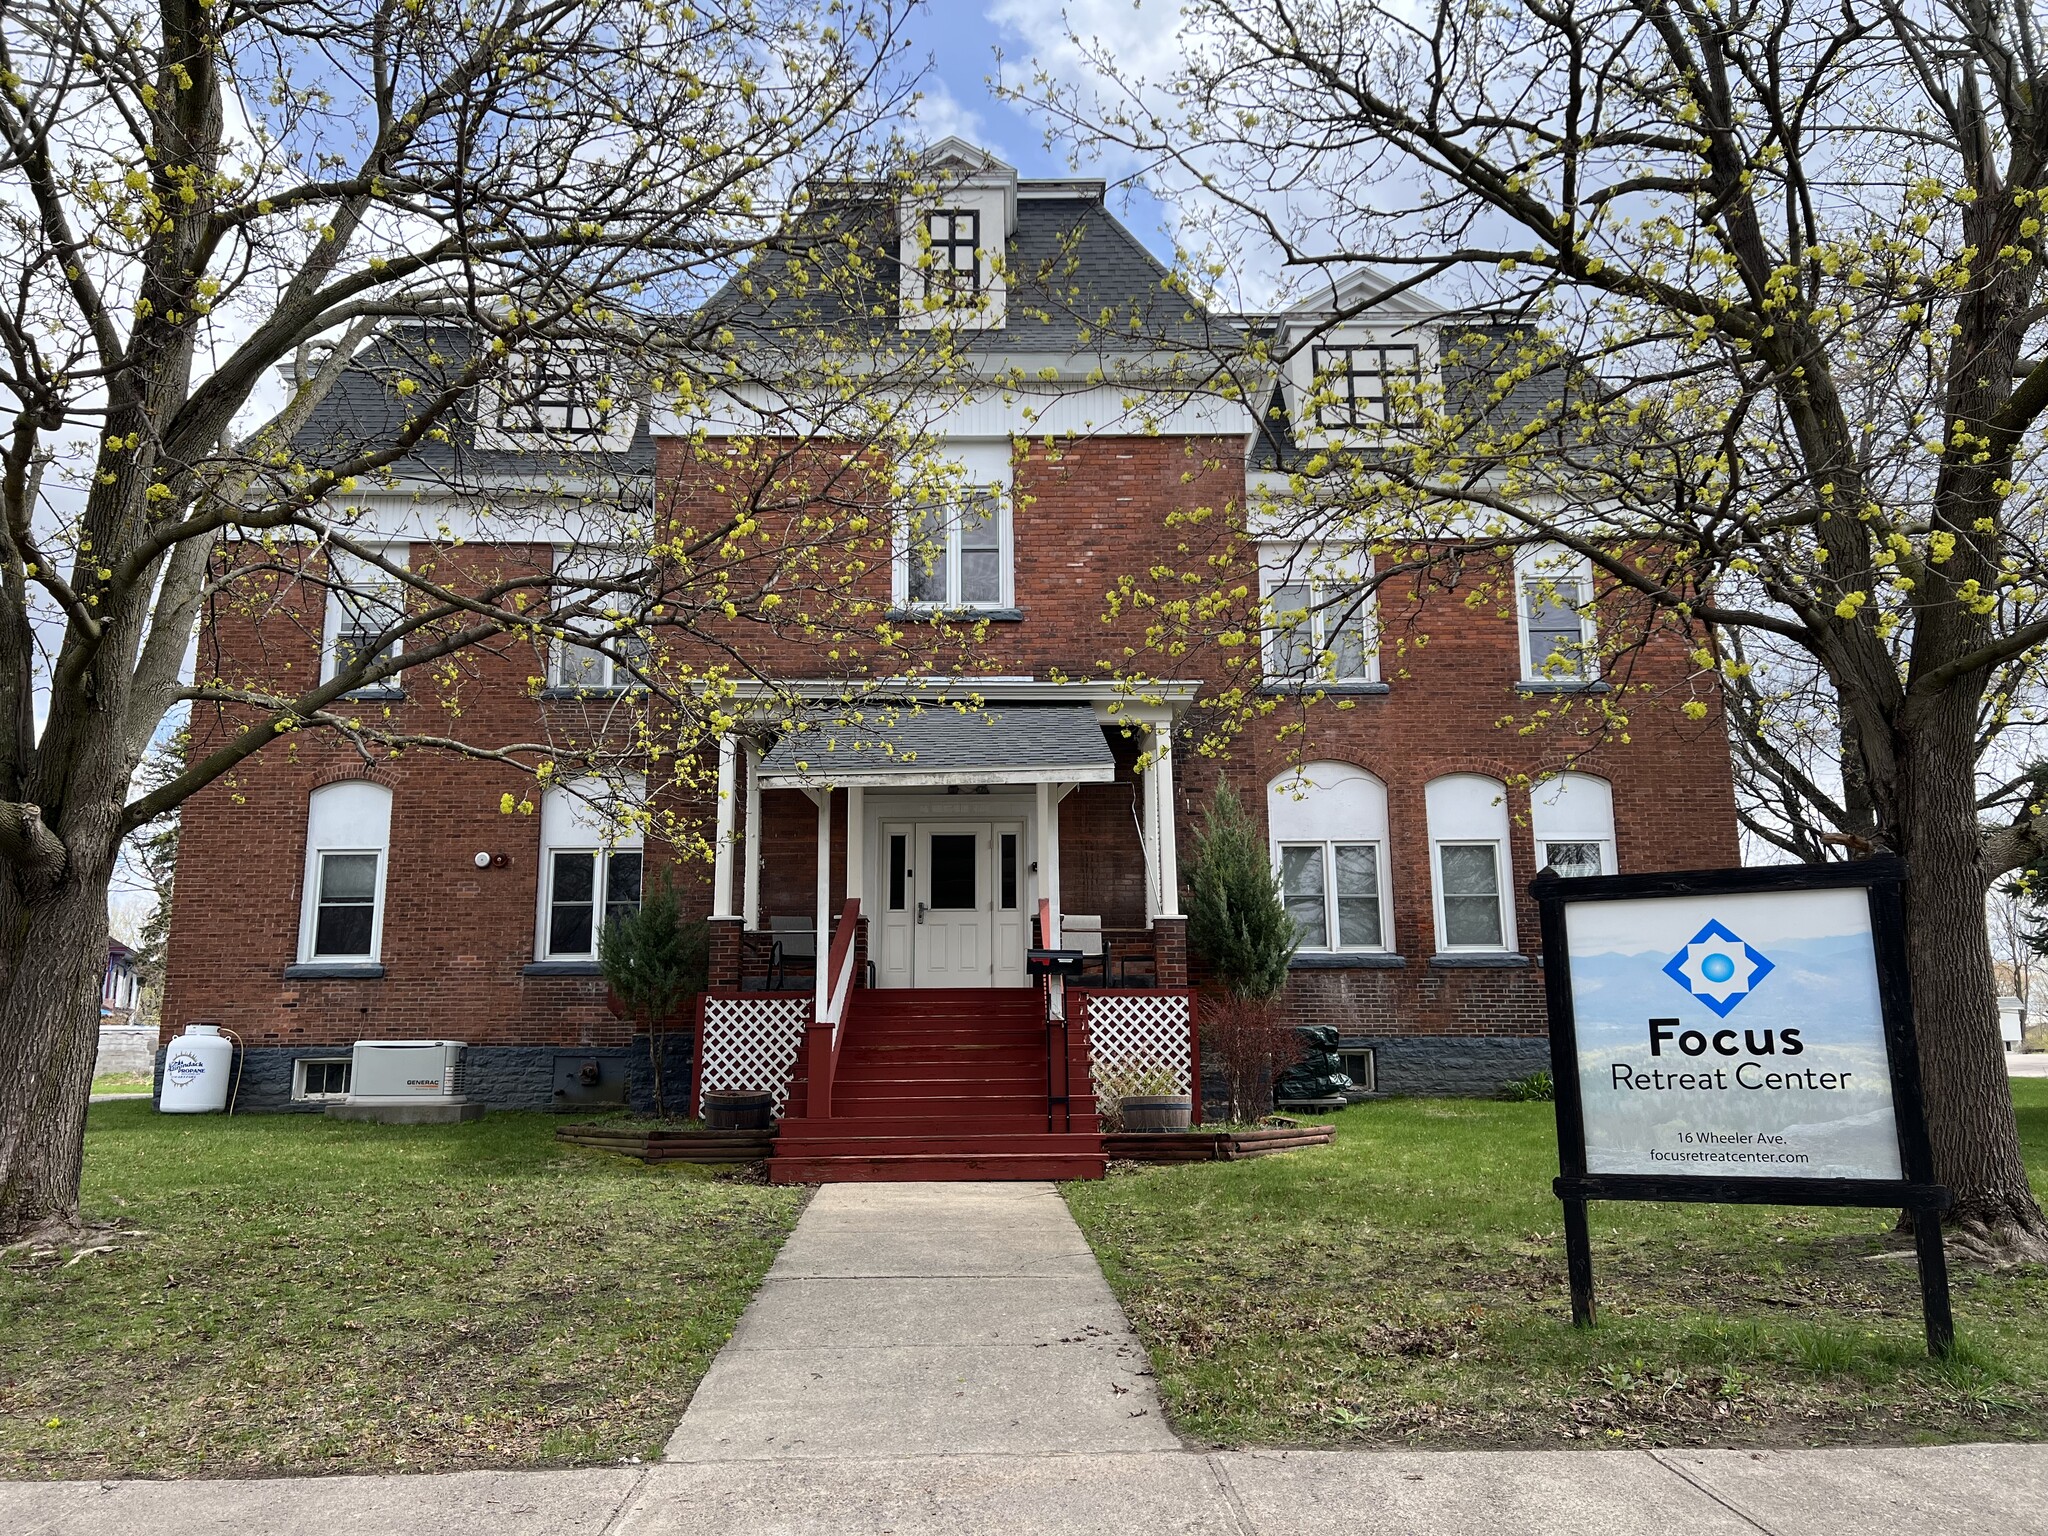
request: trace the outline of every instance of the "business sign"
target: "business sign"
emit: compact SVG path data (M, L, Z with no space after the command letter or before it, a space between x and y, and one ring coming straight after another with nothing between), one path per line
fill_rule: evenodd
M1903 1206L1915 1212L1931 1349L1946 1353L1950 1334L1939 1216L1949 1197L1934 1183L1920 1102L1917 1056L1903 954L1902 860L1887 859L1823 866L1538 880L1530 887L1541 908L1560 1153L1560 1178L1576 1320L1590 1323L1593 1303L1585 1202L1594 1198Z

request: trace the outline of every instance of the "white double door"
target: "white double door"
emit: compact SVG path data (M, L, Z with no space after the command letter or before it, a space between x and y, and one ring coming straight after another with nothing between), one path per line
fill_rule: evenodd
M982 987L1023 985L1026 941L1024 822L936 820L882 821L878 840L880 913L877 982L884 987Z

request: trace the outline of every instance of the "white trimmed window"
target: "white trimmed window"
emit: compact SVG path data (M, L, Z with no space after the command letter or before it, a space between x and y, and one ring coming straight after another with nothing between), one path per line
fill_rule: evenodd
M896 541L894 596L898 607L927 611L1009 608L1014 604L1012 519L1010 515L1011 445L1007 439L998 442L950 444L945 452L948 462L919 472L917 484L905 488Z
M631 389L619 374L617 358L607 349L585 340L530 341L509 359L495 389L486 419L491 429L480 434L482 446L519 447L541 442L586 448L617 450L629 445L638 420Z
M1385 952L1393 949L1392 915L1387 868L1388 816L1385 785L1376 777L1348 763L1311 762L1277 776L1267 787L1267 816L1271 855L1279 874L1283 901L1306 953Z
M1512 951L1515 947L1508 812L1505 786L1493 778L1473 774L1453 774L1433 780L1425 787L1425 798L1431 849L1438 951L1446 954Z
M348 1096L352 1077L352 1057L319 1058L303 1057L295 1060L293 1068L293 1083L291 1096L293 1100L314 1102L343 1100Z
M535 952L541 960L595 960L598 936L605 924L638 909L642 896L643 852L640 818L632 812L641 792L638 782L628 783L623 801L614 789L596 780L549 788L543 795L541 899Z
M586 693L618 693L645 687L642 678L652 651L644 629L649 601L637 591L625 590L634 571L648 563L646 556L623 550L581 547L556 550L553 604L558 609L576 608L580 611L565 622L572 634L588 637L588 644L561 635L554 640L549 669L550 689Z
M1261 547L1260 568L1263 621L1263 671L1269 683L1305 686L1378 682L1378 628L1376 599L1366 585L1371 575L1371 557L1356 545L1268 544Z
M929 263L923 267L924 296L948 304L971 302L981 289L982 214L976 209L948 208L926 211L923 216Z
M1592 608L1591 562L1551 545L1520 552L1516 562L1516 600L1524 681L1589 682L1597 677L1596 626Z
M376 963L380 957L386 875L390 838L391 790L368 781L347 781L317 788L310 796L299 949L300 962Z
M1539 782L1532 790L1532 825L1539 867L1547 867L1563 878L1617 873L1611 784L1604 779L1585 774L1567 772Z
M1332 428L1411 423L1418 419L1416 389L1421 377L1422 350L1414 341L1396 342L1371 341L1312 346L1311 361L1319 426Z
M384 567L336 549L328 555L329 583L324 614L321 681L330 681L361 658L380 659L400 653L402 641L395 638L379 643L389 630L405 618L405 588L403 582ZM351 692L356 696L396 695L402 688L397 674ZM408 545L383 546L377 551L387 565L403 569L409 565Z

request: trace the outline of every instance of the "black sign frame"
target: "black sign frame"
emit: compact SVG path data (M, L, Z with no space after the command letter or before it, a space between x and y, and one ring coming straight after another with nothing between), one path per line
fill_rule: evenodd
M1954 1335L1941 1217L1953 1198L1936 1180L1926 1128L1911 993L1904 953L1903 885L1908 873L1904 859L1888 856L1846 863L1564 878L1545 870L1528 888L1540 911L1560 1170L1552 1188L1562 1203L1574 1326L1591 1327L1596 1311L1587 1207L1592 1199L1901 1208L1912 1213L1928 1349L1937 1358L1951 1353ZM1891 1180L1678 1174L1617 1174L1588 1172L1565 907L1568 903L1861 888L1868 895L1881 1015L1889 1065L1903 1179Z

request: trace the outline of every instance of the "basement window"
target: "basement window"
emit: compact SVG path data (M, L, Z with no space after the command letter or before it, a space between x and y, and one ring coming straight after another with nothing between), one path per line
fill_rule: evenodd
M1372 1048L1339 1049L1336 1053L1343 1073L1350 1078L1353 1087L1369 1092L1375 1091L1375 1054Z
M294 1062L293 1101L331 1101L345 1099L351 1087L352 1057L332 1058L300 1058Z

